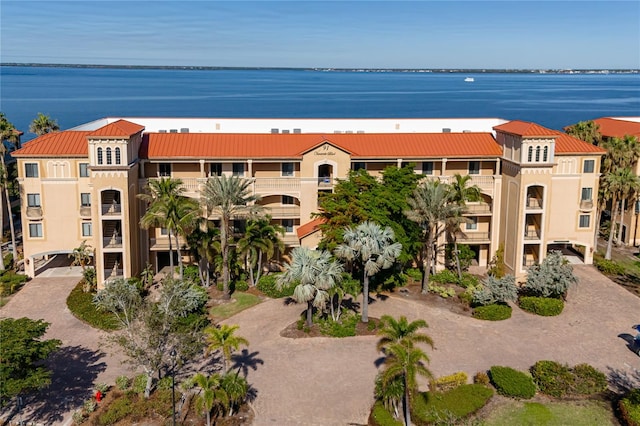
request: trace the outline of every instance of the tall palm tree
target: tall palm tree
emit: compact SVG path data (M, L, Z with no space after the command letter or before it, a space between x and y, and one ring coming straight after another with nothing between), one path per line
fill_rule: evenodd
M207 343L207 351L210 352L218 350L221 350L223 357L223 370L226 374L228 370L228 366L233 350L237 350L241 345L248 346L249 344L248 340L243 337L236 335L235 332L239 329L239 325L231 325L223 324L219 326L213 326L207 327L204 331Z
M434 246L436 241L443 231L442 223L448 219L460 215L461 207L452 201L453 195L449 185L443 184L436 180L428 180L417 187L412 196L407 201L411 209L405 212L406 216L420 225L423 229L424 246L423 267L422 294L426 294L428 292L431 263L434 259Z
M285 233L284 228L279 225L271 223L271 216L267 215L263 218L248 221L244 236L237 242L237 250L244 258L249 274L251 285L254 287L259 280L264 266L264 257L266 257L266 261L270 260L278 249L281 253L284 249L284 244L281 238ZM257 269L254 275L254 269L257 265Z
M56 120L53 119L49 116L42 113L38 113L37 117L32 121L29 127L29 131L39 136L52 132L56 132L60 130L60 128Z
M206 413L206 425L211 426L211 413L216 406L220 406L224 409L229 406L229 399L226 392L222 387L222 377L218 374L214 374L207 376L201 373L197 373L193 378L193 382L201 389L201 391L196 398L196 410Z
M215 258L219 251L219 231L211 221L204 219L203 223L196 227L186 236L188 244L195 258L198 263L200 280L202 285L207 288L210 286L211 264L215 262Z
M12 245L12 252L14 263L18 258L14 225L9 192L9 178L5 158L8 151L7 147L5 143L15 146L19 145L19 133L12 123L7 120L4 113L0 112L0 158L1 174L0 178L4 191L4 195L8 212ZM3 222L0 220L0 235L3 231ZM4 210L0 208L0 217L4 216ZM2 270L4 268L4 260L0 261Z
M377 344L377 349L383 351L389 346L394 344L401 343L407 346L412 346L418 343L424 343L433 347L433 341L430 336L418 331L422 328L427 328L428 324L424 320L420 319L409 322L405 316L401 316L398 320L388 315L381 316L382 326L377 333L380 338Z
M622 235L626 208L630 197L635 194L640 190L640 178L634 174L630 168L625 168L624 180L622 180L620 187L620 219L617 238L616 237L616 242L618 245L623 244Z
M482 200L480 188L476 185L469 185L473 178L469 175L462 176L459 174L454 174L454 180L451 185L452 195L452 201L458 204L462 209L460 213L462 214L468 211L466 204L466 202L474 202ZM458 217L448 222L452 227L451 237L454 245L454 254L456 262L456 266L459 279L463 278L462 277L458 247L457 242L457 234L460 229L460 223L462 222Z
M419 348L405 343L401 341L387 346L385 350L386 357L384 362L385 368L381 375L382 384L387 385L392 383L400 377L404 386L403 406L405 426L411 426L410 409L412 396L418 391L417 376L419 375L431 379L433 376L425 364L429 362L429 358L425 352Z
M395 241L395 234L390 227L383 228L377 223L366 221L353 228L348 226L343 233L344 243L337 246L334 252L337 257L342 258L350 262L358 262L363 270L363 299L361 321L367 323L368 319L369 279L381 270L391 268L402 249L402 245Z
M239 375L240 369L236 373L230 372L226 374L222 377L221 386L227 396L228 400L229 416L233 415L234 408L240 406L246 397L249 389L248 383L245 377Z
M610 260L613 241L616 231L616 221L618 209L618 204L621 200L621 196L625 188L634 177L633 173L630 168L621 168L615 170L605 176L606 185L611 203L611 224L609 237L605 255L605 259Z
M252 193L251 180L235 176L229 177L223 175L210 177L205 184L201 194L203 203L207 210L207 216L215 215L220 217L220 241L223 265L222 275L224 296L230 298L229 287L230 276L229 271L229 246L231 226L231 219L244 218L261 213L263 208L255 203L260 197Z
M311 250L305 247L297 247L292 250L290 263L285 265L284 273L278 277L277 286L281 288L292 283L297 282L292 298L299 303L307 303L306 318L306 326L311 327L313 323L312 312L314 306L321 309L324 307L329 297L328 291L342 280L343 268L341 264L332 259L330 252Z
M579 139L586 142L597 145L601 142L601 135L599 131L599 125L593 121L583 121L579 122L572 126L570 126L565 129L566 133Z

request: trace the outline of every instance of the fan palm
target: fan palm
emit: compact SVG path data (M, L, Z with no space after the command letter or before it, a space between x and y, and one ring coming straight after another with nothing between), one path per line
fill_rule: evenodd
M221 350L223 357L223 370L226 374L228 370L228 366L233 350L237 350L241 345L248 346L249 344L248 340L243 337L236 335L235 332L239 329L239 325L231 325L223 324L219 326L213 326L207 327L204 331L207 343L207 351L210 352L218 350Z
M255 203L260 197L252 193L251 180L235 176L228 177L224 175L210 177L205 184L201 194L203 203L209 215L220 216L220 243L222 255L222 268L223 289L226 298L230 298L229 287L230 278L229 269L229 248L231 220L240 218L244 218L261 213L263 208Z
M4 113L0 112L0 166L1 164L0 177L1 183L4 188L4 196L8 211L12 246L12 255L15 262L18 258L14 225L9 192L9 178L5 158L8 152L7 144L18 147L20 138L19 137L20 133L15 128L13 124L7 120ZM4 227L3 222L0 220L0 231L3 231ZM4 270L4 262L0 262L0 268ZM3 216L4 209L0 209L0 217Z
M390 227L383 228L376 223L367 221L360 224L356 228L347 227L343 234L344 243L337 246L334 252L336 256L351 262L357 262L361 265L363 272L363 299L361 321L365 323L368 322L369 279L381 270L390 268L402 251L402 245L395 241L395 234Z
M60 130L60 128L56 121L49 116L42 113L38 113L37 117L32 121L29 127L29 131L39 136L52 132L56 132Z
M298 303L307 303L306 323L309 328L313 323L312 312L314 306L321 309L325 306L329 296L327 291L341 281L343 269L342 265L331 258L331 254L326 251L316 251L303 247L295 247L291 254L291 262L285 265L284 273L278 277L277 286L281 288L294 282L298 283L294 290L292 297Z
M222 387L222 377L218 374L213 374L209 376L206 376L201 373L197 373L193 378L193 382L201 389L201 391L196 398L196 409L201 412L204 412L206 416L206 425L211 426L211 413L215 407L219 406L223 409L225 409L230 405L228 395Z

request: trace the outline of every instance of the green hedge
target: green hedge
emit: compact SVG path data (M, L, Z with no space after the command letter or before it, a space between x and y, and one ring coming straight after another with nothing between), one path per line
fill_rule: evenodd
M83 291L83 286L84 280L81 280L71 292L67 299L67 305L72 314L82 321L86 322L93 327L108 331L117 329L118 327L115 316L111 313L98 311L93 303L93 298L96 293L90 292L87 293Z
M277 277L281 274L277 273L273 273L261 277L257 285L258 289L267 296L273 298L278 298L289 297L293 295L293 291L297 285L293 284L287 287L283 287L280 291L277 287L276 284Z
M563 311L564 303L561 299L540 297L525 296L519 299L519 304L520 308L528 312L543 316L557 316Z
M574 376L575 383L572 392L579 395L593 395L605 391L608 385L607 376L602 372L590 365L586 364L580 364L573 367L572 372Z
M562 397L570 393L574 383L574 378L569 367L554 361L541 360L535 363L531 368L531 374L540 391L545 394L556 397Z
M621 416L624 424L630 426L640 426L640 389L634 389L632 391L619 401L619 407Z
M413 420L420 424L432 423L452 417L456 419L462 419L474 413L486 405L493 395L493 390L482 385L478 384L465 384L446 392L426 392L418 394L414 399L412 408L413 414Z
M512 308L508 305L496 304L492 304L494 305L481 306L474 308L473 315L475 318L483 320L498 321L507 319L511 317L512 312Z
M8 296L18 291L24 284L28 278L26 275L17 274L12 271L8 270L1 275L0 276L0 296Z
M625 269L623 265L621 265L614 261L605 259L599 256L594 256L593 261L594 265L603 273L607 275L625 275Z
M532 377L522 372L509 367L497 366L493 366L490 370L490 378L492 383L498 392L499 393L505 396L518 398L529 399L535 395L536 387Z

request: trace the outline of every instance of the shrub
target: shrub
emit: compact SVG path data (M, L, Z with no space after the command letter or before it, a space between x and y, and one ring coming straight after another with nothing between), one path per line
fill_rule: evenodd
M132 385L132 391L135 393L139 394L143 394L146 388L147 376L145 373L137 375L133 380Z
M434 283L443 284L454 284L458 282L458 278L456 274L452 271L447 269L440 271L430 277L430 281Z
M444 393L432 392L420 393L414 398L413 411L415 419L425 423L432 423L444 417L453 417L453 419L461 419L474 413L486 405L486 404L493 395L493 390L482 385L476 384L465 384Z
M533 265L528 272L526 284L524 288L527 295L534 296L558 298L565 296L570 286L577 283L577 279L573 273L573 269L571 265L567 263L559 251L551 251L540 265Z
M372 412L370 418L370 424L377 426L401 426L404 424L402 422L394 418L392 414L386 409L381 401L376 401L373 407Z
M627 395L619 401L619 407L623 423L629 426L640 426L640 389L635 389L630 391Z
M489 264L488 274L497 278L501 278L505 275L505 271L506 267L504 261L504 244L500 243L497 250L495 254L490 261Z
M355 313L345 313L340 319L339 321L334 321L330 318L317 320L317 323L322 334L331 337L348 337L356 335L356 328L359 318Z
M170 390L172 387L172 377L170 376L166 376L160 379L159 379L156 385L156 389L163 390Z
M558 316L563 310L564 304L563 300L543 297L525 296L520 298L519 303L520 308L528 312L543 316Z
M501 278L497 278L490 276L484 281L482 286L474 291L473 296L473 303L479 305L483 306L512 301L516 301L518 296L518 288L515 282L515 277L512 275L507 275Z
M130 379L126 376L122 375L116 378L115 383L117 388L122 391L126 390L130 387L131 383Z
M200 271L198 266L196 265L189 265L183 268L183 280L188 281L193 284L200 284Z
M570 393L574 383L574 378L569 367L554 361L543 360L535 363L530 370L534 380L541 392L548 395L560 398Z
M479 279L478 277L466 272L462 274L462 278L458 280L458 285L466 289L473 286L477 286L479 283Z
M530 399L535 395L536 387L532 377L524 373L509 367L497 366L493 366L490 370L490 378L492 383L498 392L499 393L505 396L519 398Z
M603 258L599 256L594 256L593 262L597 269L601 271L603 274L610 275L625 275L625 267L612 260L608 260Z
M106 383L97 383L95 387L96 390L101 392L104 395L110 388L110 386Z
M433 382L436 391L442 392L450 390L467 383L468 377L465 372L459 372L446 376L440 377Z
M573 390L573 393L581 395L593 395L605 391L608 385L606 375L592 366L587 364L579 364L574 367L572 371L574 376L575 382Z
M77 425L81 424L86 420L82 411L78 410L73 413L72 418L73 422Z
M232 283L233 285L233 291L239 291L243 292L248 290L249 288L249 286L247 282L243 280L239 280Z
M118 324L113 313L99 311L93 303L94 293L87 293L83 291L83 279L71 292L67 299L67 305L72 314L82 321L93 327L108 331L118 329Z
M28 278L26 275L17 274L12 271L5 271L0 277L0 296L8 296L18 291L24 284Z
M89 413L91 413L95 411L97 407L97 402L92 398L87 400L83 403L83 408L84 412Z
M419 268L410 268L405 271L405 272L408 277L415 282L421 282L423 274L422 273Z
M479 384L485 386L489 386L490 384L490 380L488 375L486 372L482 371L477 373L476 374L473 379L474 384Z
M280 274L278 272L273 274L263 275L258 281L257 288L268 297L275 298L290 297L297 284L293 284L287 287L283 287L282 289L278 289L276 282L277 279Z
M133 401L125 394L120 398L113 401L107 408L98 418L98 424L102 426L110 425L114 424L123 419L127 416L133 412Z
M443 298L447 298L452 297L456 294L454 289L449 287L433 285L434 284L429 284L428 288L430 292L436 293L438 295Z
M481 306L474 309L473 314L474 317L481 320L498 321L507 319L511 317L512 309L509 305L494 304L494 305Z

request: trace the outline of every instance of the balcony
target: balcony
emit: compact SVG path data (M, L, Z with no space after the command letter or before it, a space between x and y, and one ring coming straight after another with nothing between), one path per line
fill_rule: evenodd
M594 205L593 200L581 200L580 205L580 210L585 211L589 211L593 209Z
M490 242L490 234L487 232L469 232L467 233L457 233L456 238L458 242Z
M528 268L534 265L538 264L538 263L537 259L533 258L526 258L524 259L523 260L523 267Z
M106 216L114 216L121 215L122 211L121 209L123 205L115 203L110 203L112 204L103 204L102 207L102 214Z
M30 206L32 207L27 207L26 211L26 215L28 218L35 219L42 218L43 216L43 211L41 206Z
M475 215L490 214L492 209L492 205L487 203L467 203L466 208L465 215Z
M540 238L540 231L537 229L528 229L525 231L524 238L526 240L539 240Z
M114 235L110 237L104 237L103 240L103 248L122 248L122 237L121 237Z
M468 185L473 185L478 186L483 193L490 195L492 195L494 191L494 175L468 175L472 177ZM455 176L426 176L426 179L437 179L441 181L439 182L450 184L455 180Z
M91 217L91 206L81 206L79 210L79 212L80 216L85 217Z
M266 206L265 211L271 215L273 219L280 218L299 218L300 214L300 206L296 205L283 205L279 206L272 206L274 207Z
M540 198L528 197L527 199L526 206L528 209L532 209L536 210L544 208L543 207L543 200Z
M283 241L286 246L299 246L299 241L296 233L292 233L288 233L284 235Z

